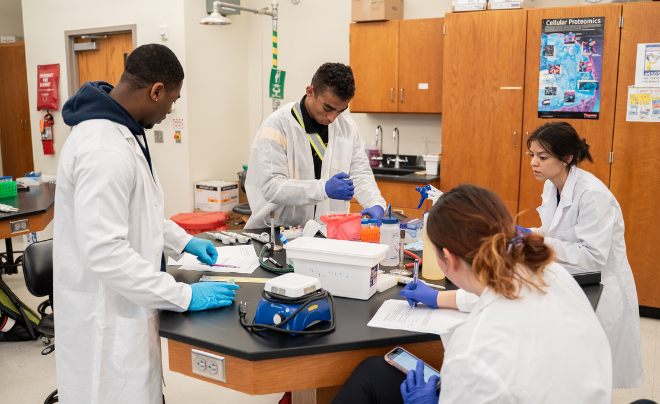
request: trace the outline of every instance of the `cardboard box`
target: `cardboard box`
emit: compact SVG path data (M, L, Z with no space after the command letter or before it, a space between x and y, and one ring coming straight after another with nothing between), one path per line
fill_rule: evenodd
M392 20L403 20L403 0L352 0L352 9L351 18L353 22L377 21Z
M491 0L488 5L488 10L501 10L522 9L533 8L532 4L526 1L511 1Z
M238 183L215 180L194 183L195 201L195 209L209 212L218 211L229 213L238 203Z
M10 36L0 36L0 43L4 43L17 42L23 41L23 38L20 36L12 35L8 35Z
M487 9L487 0L452 0L452 12L460 12L479 11L483 11Z

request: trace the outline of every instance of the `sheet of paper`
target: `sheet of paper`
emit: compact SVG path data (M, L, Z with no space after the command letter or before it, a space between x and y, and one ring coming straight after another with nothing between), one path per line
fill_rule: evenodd
M469 314L451 309L435 309L422 305L415 307L411 307L406 300L398 300L392 299L384 302L376 314L367 325L370 327L405 330L409 331L438 334L442 334L465 321Z
M245 245L216 247L218 254L217 264L236 266L238 268L220 267L212 267L199 262L196 256L188 253L184 253L181 259L177 261L170 257L168 261L168 265L181 265L180 269L189 270L214 272L229 273L239 273L250 274L259 266L258 257L254 248L250 243Z
M641 43L637 45L637 53L635 77L635 87L660 87L660 43Z
M660 88L644 88L628 87L627 110L626 121L645 122L649 122L656 123L660 122Z

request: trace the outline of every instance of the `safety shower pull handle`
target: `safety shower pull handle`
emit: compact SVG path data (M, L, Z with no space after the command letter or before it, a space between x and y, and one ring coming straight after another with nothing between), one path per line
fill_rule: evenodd
M516 142L517 132L514 131L513 136L513 146L516 147Z
M391 102L393 102L393 90L395 89L391 88Z

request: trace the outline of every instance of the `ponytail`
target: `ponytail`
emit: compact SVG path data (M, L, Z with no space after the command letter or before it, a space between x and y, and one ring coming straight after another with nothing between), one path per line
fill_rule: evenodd
M589 151L590 147L591 146L586 143L586 139L582 138L581 140L580 138L580 146L578 150L576 164L578 164L584 160L585 158L591 162L592 164L593 160L591 155Z
M474 259L472 265L475 275L480 282L508 299L515 299L518 295L520 289L523 284L533 287L542 292L541 286L547 286L540 275L544 267L554 259L554 251L544 244L542 236L533 233L525 235L518 232L514 239L509 239L507 233L500 232L485 239Z

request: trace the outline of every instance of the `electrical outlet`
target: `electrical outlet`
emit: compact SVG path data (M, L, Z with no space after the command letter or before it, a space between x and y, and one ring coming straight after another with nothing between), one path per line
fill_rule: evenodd
M158 143L162 143L164 142L163 131L160 131L156 130L155 132L154 130L155 142Z
M224 357L213 354L195 349L191 349L192 361L192 373L208 378L222 382L226 382L225 358Z

